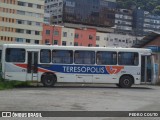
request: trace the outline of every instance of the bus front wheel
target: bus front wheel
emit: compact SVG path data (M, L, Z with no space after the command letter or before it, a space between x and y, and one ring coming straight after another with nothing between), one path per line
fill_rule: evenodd
M130 76L123 76L120 78L119 85L120 87L125 88L130 88L132 86L133 82L133 78Z
M42 82L45 87L50 87L54 86L54 85L56 82L56 76L52 74L47 74L43 76L42 77Z

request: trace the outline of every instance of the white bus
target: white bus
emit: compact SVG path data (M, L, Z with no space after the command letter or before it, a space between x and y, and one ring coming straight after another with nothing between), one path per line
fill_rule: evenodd
M151 50L147 49L127 48L113 48L97 47L63 46L41 45L34 45L12 44L5 44L0 46L1 51L0 52L2 69L1 72L2 78L9 80L32 81L42 82L45 87L53 86L57 82L83 83L112 83L117 85L117 86L126 88L131 87L132 84L138 84L151 82L154 80L153 61L151 54Z

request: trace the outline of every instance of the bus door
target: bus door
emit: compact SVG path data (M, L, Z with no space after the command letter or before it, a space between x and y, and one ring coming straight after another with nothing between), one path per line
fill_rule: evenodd
M154 73L153 70L152 56L151 55L149 56L142 56L141 59L141 83L151 83L153 79L154 74L152 73Z
M28 53L27 66L27 80L38 81L38 51L28 51L27 55Z

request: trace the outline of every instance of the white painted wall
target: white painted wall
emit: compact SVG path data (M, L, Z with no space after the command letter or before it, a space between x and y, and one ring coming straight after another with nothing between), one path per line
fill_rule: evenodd
M69 28L64 28L63 26L61 36L61 41L66 41L66 46L74 46L74 41L75 29ZM63 32L66 32L67 33L67 37L65 37L63 36ZM62 43L61 42L61 44L62 44Z

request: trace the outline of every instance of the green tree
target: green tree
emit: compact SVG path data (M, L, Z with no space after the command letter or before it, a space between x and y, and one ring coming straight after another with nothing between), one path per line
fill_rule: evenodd
M120 8L125 9L129 9L137 7L137 8L140 7L142 9L151 13L155 13L159 15L160 15L159 12L160 0L117 0L117 7Z
M160 15L160 5L156 6L153 12L158 15Z

